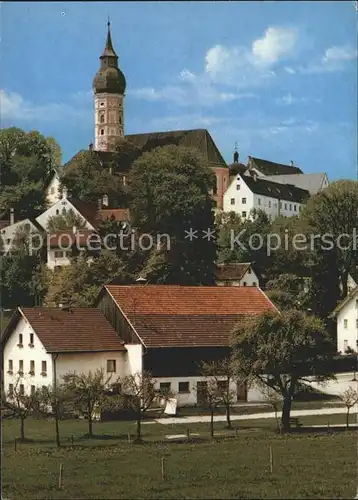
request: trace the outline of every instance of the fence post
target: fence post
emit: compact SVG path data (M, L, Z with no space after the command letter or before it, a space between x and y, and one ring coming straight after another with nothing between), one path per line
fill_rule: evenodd
M59 475L58 485L58 489L61 489L62 487L63 470L63 466L64 465L60 464Z
M161 462L161 466L162 480L165 480L165 459L166 458L162 457Z
M271 445L269 449L270 453L270 473L273 473L273 452L272 447Z
M16 453L17 449L17 438L15 438L14 441L14 450Z

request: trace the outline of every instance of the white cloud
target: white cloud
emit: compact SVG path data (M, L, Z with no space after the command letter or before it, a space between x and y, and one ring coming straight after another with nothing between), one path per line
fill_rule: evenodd
M305 74L306 73L320 73L342 71L348 67L348 63L357 58L357 50L352 47L346 45L344 46L334 46L327 48L322 56L315 61L313 61L305 66L301 66L295 69L291 68L285 68L286 71L293 74L297 72Z
M304 97L299 97L293 96L289 91L289 93L277 99L276 100L277 103L281 105L289 106L293 104L301 103L302 104L313 103L317 103L321 102L321 99L316 98Z
M61 119L65 117L76 118L88 118L91 110L80 106L74 106L64 103L54 103L36 104L26 100L19 93L5 91L4 89L0 89L0 102L1 118L4 120L8 120L20 122L36 120L43 121L53 121Z
M257 62L269 65L275 64L280 60L286 58L291 55L296 46L298 37L298 33L296 29L275 27L269 27L262 38L254 41L252 45L252 53Z
M347 46L334 46L327 49L322 59L322 62L328 64L339 61L348 61L357 58L357 51L351 47Z
M290 74L296 74L296 70L290 67L286 67L285 66L284 71Z

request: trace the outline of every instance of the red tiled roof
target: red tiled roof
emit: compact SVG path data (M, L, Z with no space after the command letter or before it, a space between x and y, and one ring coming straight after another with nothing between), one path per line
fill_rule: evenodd
M251 265L251 263L231 263L229 264L221 264L217 265L216 270L216 276L217 280L239 280L243 278L246 272Z
M52 248L57 248L61 246L66 247L75 244L82 247L88 245L91 240L91 236L93 237L93 241L100 242L98 235L93 231L85 229L79 229L75 235L72 230L65 230L61 231L48 235L48 246Z
M99 212L100 218L103 220L110 219L114 218L113 219L117 221L129 221L129 209L119 208L117 209L101 209Z
M125 350L124 344L119 337L100 310L93 308L74 308L70 311L57 308L20 308L20 311L29 323L40 340L48 352L78 352L101 351L120 351Z
M254 287L226 287L214 286L208 287L200 286L195 287L163 285L132 285L127 286L107 285L105 288L132 324L145 345L149 347L172 347L229 345L229 339L232 329L236 322L248 315L259 314L266 310L277 310L261 289Z
M68 200L81 214L93 227L96 227L100 221L98 213L98 207L95 203L91 203L87 202L74 198L68 198Z

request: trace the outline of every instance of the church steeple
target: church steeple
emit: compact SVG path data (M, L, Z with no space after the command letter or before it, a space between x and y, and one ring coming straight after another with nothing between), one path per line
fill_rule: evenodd
M110 25L110 22L108 18L107 29L107 36L104 50L100 58L100 69L96 74L93 81L93 87L95 98L95 149L109 151L115 149L116 143L124 134L124 125L123 102L126 85L126 81L124 75L118 66L118 57L113 47Z

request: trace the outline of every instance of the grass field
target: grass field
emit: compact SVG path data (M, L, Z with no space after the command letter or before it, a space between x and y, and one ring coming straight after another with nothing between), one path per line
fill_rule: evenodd
M189 441L168 442L164 435L185 433L187 426L177 425L143 424L144 445L128 444L128 432L134 434L136 425L132 422L102 422L94 424L95 440L83 437L87 430L86 421L61 421L62 449L54 447L54 423L50 420L39 420L29 419L26 423L26 435L31 441L19 444L14 449L14 438L19 435L19 421L6 419L3 423L3 447L2 476L3 499L118 499L241 498L351 498L355 497L356 479L357 431L341 431L330 434L326 432L280 436L274 433L274 423L272 419L235 423L238 433L225 431L224 423L216 423L217 439L211 442L207 423L190 425L190 431L201 435ZM59 464L63 464L63 489L58 489ZM325 423L328 418L306 417L310 424ZM344 423L344 415L330 416L330 423ZM273 473L269 465L270 445L273 453ZM164 461L165 474L162 480L162 457ZM71 435L75 437L73 447L70 440Z

